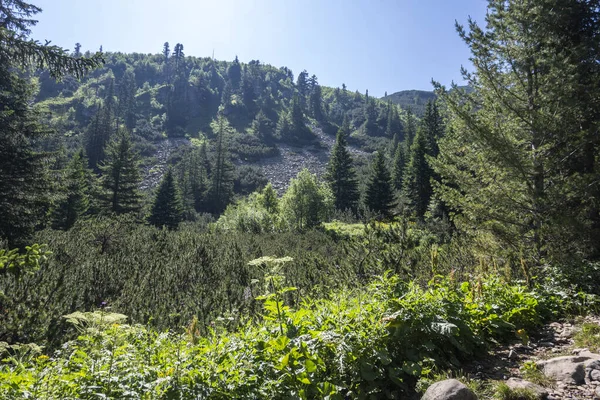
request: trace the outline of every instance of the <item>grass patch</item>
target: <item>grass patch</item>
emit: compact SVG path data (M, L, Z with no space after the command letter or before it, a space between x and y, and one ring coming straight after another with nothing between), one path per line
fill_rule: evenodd
M585 347L594 352L600 350L600 325L593 323L587 323L582 324L581 329L574 337L574 340L577 347Z
M554 381L548 377L538 368L537 364L533 361L526 361L520 369L524 380L526 380L544 387L551 387L554 385Z
M530 390L526 389L512 389L504 383L499 383L496 388L496 392L494 398L498 400L538 400L537 394Z

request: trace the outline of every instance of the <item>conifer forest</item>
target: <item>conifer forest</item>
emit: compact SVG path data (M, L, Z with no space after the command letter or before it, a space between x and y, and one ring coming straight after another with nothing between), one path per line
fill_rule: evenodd
M444 85L434 80L431 92L407 91L379 97L341 87L326 87L313 72L272 66L265 60L222 60L185 54L185 42L159 44L154 54L86 50L77 42L71 50L40 41L31 32L42 9L26 0L0 0L0 399L521 399L600 398L600 361L582 364L586 382L566 385L548 366L552 359L585 348L591 360L600 360L600 91L600 0L487 0L486 20L456 24L456 33L470 53L473 68L461 70L466 85ZM573 330L565 342L543 339L549 325ZM465 398L439 393L450 378ZM498 375L486 366L501 361L513 366ZM522 387L511 386L509 377L528 383Z

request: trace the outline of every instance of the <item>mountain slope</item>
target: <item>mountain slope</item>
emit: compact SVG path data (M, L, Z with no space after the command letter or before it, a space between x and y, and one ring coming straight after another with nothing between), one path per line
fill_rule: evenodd
M411 109L414 114L420 117L424 114L426 103L437 98L433 91L411 90L403 90L381 98L382 101L390 101L404 109Z

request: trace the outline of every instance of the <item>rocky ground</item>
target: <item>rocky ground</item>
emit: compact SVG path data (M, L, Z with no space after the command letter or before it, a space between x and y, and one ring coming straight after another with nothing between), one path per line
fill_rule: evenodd
M185 138L168 138L156 144L157 150L154 156L155 162L150 165L144 166L142 170L142 182L139 188L143 190L151 189L157 186L166 170L168 158L173 151L180 146L185 145L190 145L190 141Z
M271 182L273 186L280 195L286 190L291 179L295 177L302 169L307 168L311 173L321 176L325 173L331 150L335 142L335 136L325 134L319 127L312 126L311 128L317 136L320 144L300 147L280 143L278 147L280 152L279 156L258 161L252 164L261 167L266 178ZM355 157L364 157L370 154L352 146L348 146L349 152Z
M600 354L593 352L586 348L576 348L573 338L580 324L585 323L600 324L600 317L587 317L576 325L574 321L554 322L547 325L526 344L519 342L497 348L485 356L465 367L464 374L470 379L481 382L485 385L495 385L503 381L511 389L526 388L536 393L536 398L549 400L568 399L600 399ZM422 399L450 400L473 399L472 393L467 393L463 384L454 379L448 379L430 387Z

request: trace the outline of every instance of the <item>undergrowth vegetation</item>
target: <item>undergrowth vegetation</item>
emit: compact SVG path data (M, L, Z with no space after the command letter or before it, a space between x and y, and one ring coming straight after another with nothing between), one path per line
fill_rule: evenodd
M342 399L348 396L355 398L399 398L412 391L418 381L446 368L457 368L489 343L514 338L515 329L531 330L567 304L539 288L533 289L495 277L482 278L469 282L461 282L451 275L435 275L426 286L404 282L396 275L386 273L361 289L341 290L325 299L305 298L293 307L287 298L299 289L288 284L284 267L293 263L291 258L262 257L249 263L249 267L266 269L266 273L257 284L258 300L262 302L261 316L257 320L244 322L233 332L227 329L226 319L214 319L206 335L201 335L196 318L182 331L159 331L145 325L123 323L125 316L104 311L69 314L64 319L76 327L79 336L53 352L45 355L39 348L5 345L3 362L0 371L0 392L3 398L175 398L248 399L263 398Z

